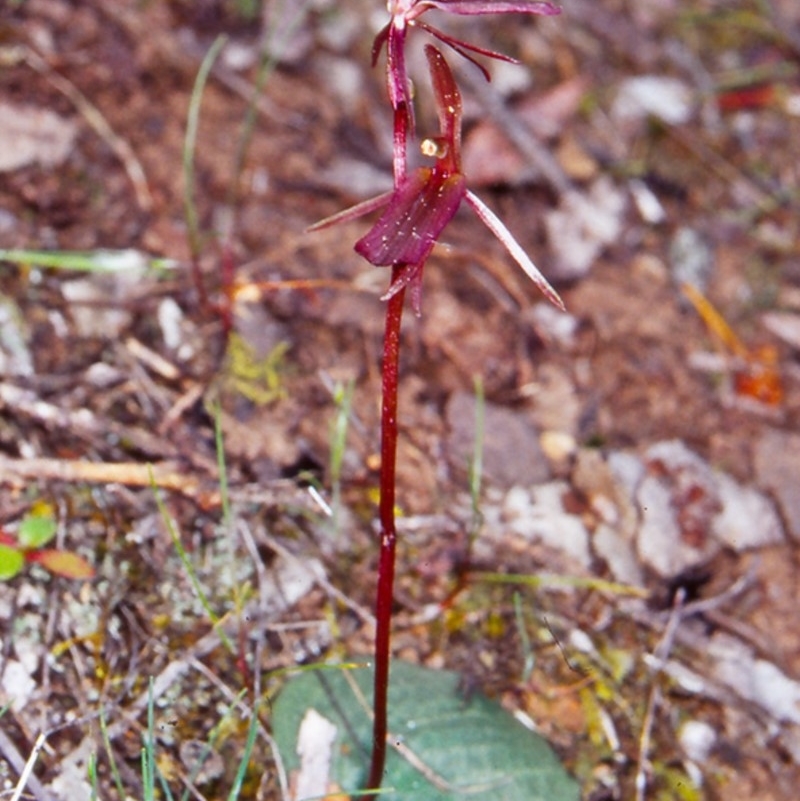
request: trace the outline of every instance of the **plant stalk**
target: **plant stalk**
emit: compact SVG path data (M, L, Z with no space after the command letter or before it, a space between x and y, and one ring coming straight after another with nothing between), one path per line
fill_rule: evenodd
M387 300L382 371L381 449L380 492L379 514L381 534L376 602L376 631L374 661L373 732L371 763L367 787L373 790L379 789L382 783L385 764L388 726L387 705L389 678L391 624L395 562L396 533L395 524L395 494L397 439L397 408L400 338L405 289L401 290ZM393 267L392 282L398 277L401 268Z

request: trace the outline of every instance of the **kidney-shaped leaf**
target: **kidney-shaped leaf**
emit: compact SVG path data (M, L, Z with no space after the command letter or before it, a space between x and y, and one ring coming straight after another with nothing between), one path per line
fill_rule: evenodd
M381 799L387 801L447 801L577 801L580 792L576 783L566 772L546 741L526 728L500 706L477 692L466 698L459 690L458 673L432 670L397 661L392 665L389 700L390 747ZM369 765L371 730L371 717L363 702L372 703L372 669L310 671L290 681L275 702L272 720L274 736L288 771L298 771L297 741L300 723L311 708L338 728L330 765L329 790L339 788L350 793L363 788Z
M20 572L24 565L24 556L20 551L8 545L0 544L0 580L6 580L12 578Z
M53 516L48 514L29 514L21 521L18 532L19 543L23 548L30 549L40 548L55 537L57 530L57 525Z

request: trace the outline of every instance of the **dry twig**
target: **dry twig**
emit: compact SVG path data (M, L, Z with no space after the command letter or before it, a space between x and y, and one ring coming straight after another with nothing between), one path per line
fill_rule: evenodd
M144 169L129 143L116 134L98 108L71 82L59 74L37 53L31 48L25 45L9 48L3 48L0 61L7 63L24 62L43 77L69 100L90 126L111 149L121 162L134 188L139 206L146 213L152 209L153 201L148 185Z

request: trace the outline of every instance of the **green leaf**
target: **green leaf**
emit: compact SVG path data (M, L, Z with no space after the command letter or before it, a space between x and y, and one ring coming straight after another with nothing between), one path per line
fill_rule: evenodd
M427 775L394 748L389 749L381 801L448 801L459 799L477 801L578 801L579 789L545 740L525 727L499 705L477 692L466 698L459 691L459 674L446 671L436 671L397 661L392 666L389 696L389 720L390 742L398 741L428 768ZM368 772L372 721L370 715L354 692L343 670L307 672L289 682L274 703L272 723L274 736L287 770L296 770L300 764L296 752L298 731L303 718L311 707L337 727L330 780L349 793L362 788ZM369 704L372 694L372 669L350 670L349 676Z
M21 547L25 549L33 549L40 548L51 540L56 535L57 525L52 515L48 514L41 515L34 513L25 516L19 525L18 534L18 540Z
M15 576L22 570L25 560L23 554L17 549L7 545L0 544L0 580L7 580Z

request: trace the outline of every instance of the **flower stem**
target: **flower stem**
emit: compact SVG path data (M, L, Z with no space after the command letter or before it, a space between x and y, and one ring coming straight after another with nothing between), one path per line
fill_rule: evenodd
M374 662L373 739L368 789L379 789L382 782L385 762L388 725L387 716L387 702L389 679L390 645L396 536L395 523L395 494L397 435L397 406L400 336L405 290L402 289L388 299L386 313L382 373L381 448L380 495L379 512L381 535L376 602L376 632ZM392 277L393 281L399 276L400 268L395 266Z

